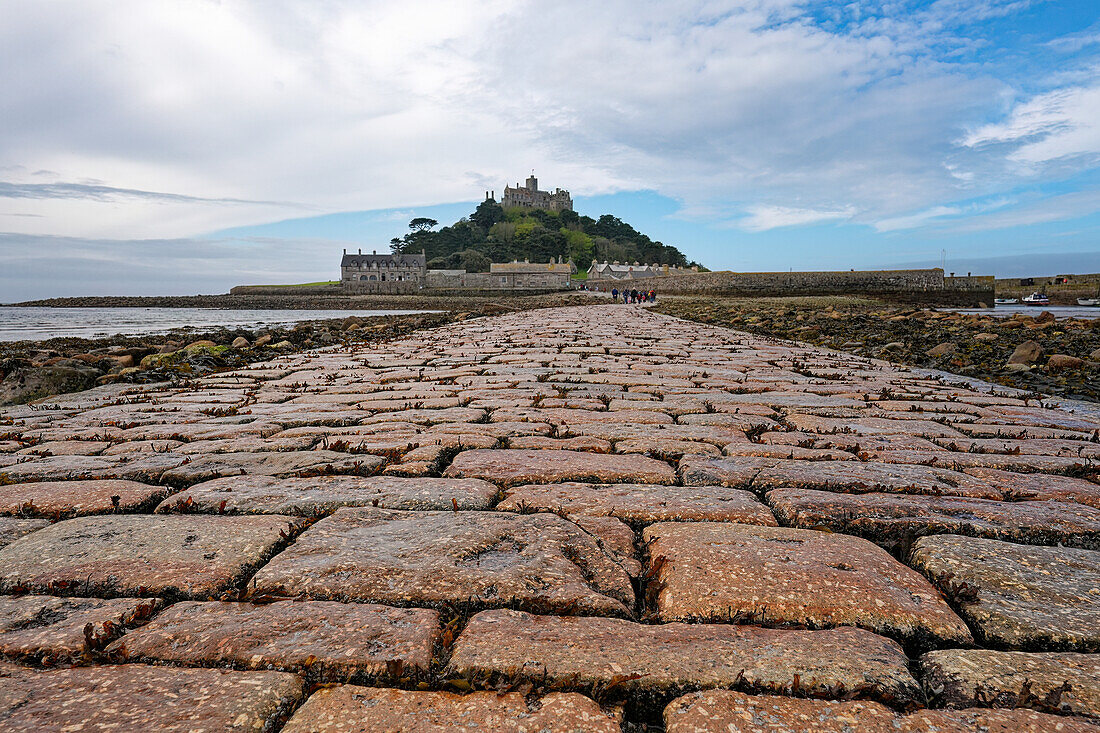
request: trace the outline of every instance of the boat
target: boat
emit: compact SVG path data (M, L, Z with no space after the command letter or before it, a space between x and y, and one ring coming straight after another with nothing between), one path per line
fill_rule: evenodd
M1046 306L1050 304L1050 300L1045 294L1038 292L1033 292L1032 294L1021 299L1021 302L1026 305L1033 306Z
M1015 298L995 298L994 301L995 305L1013 305L1019 303L1019 299Z
M1078 298L1076 303L1080 306L1091 307L1100 307L1100 296L1095 298Z

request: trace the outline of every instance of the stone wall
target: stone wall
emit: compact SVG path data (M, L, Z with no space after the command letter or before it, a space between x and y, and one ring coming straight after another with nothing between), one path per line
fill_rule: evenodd
M923 270L788 272L768 272L746 273L725 271L708 273L686 274L659 281L663 292L687 293L735 291L739 293L768 292L782 291L786 295L832 293L866 291L943 289L945 280L942 269Z
M429 270L426 279L427 287L433 290L489 290L512 291L517 290L530 291L535 290L539 291L564 290L570 288L570 278L567 272L516 272L470 273L464 271L446 270Z
M741 273L725 271L682 275L653 281L653 285L660 293L754 297L829 295L858 295L925 304L976 306L983 303L991 305L993 296L993 278L984 276L945 278L942 269L927 269L868 271L808 271Z

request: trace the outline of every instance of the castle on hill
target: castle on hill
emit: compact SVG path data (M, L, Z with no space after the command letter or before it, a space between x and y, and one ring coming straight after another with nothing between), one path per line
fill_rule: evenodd
M525 185L521 187L518 181L515 187L509 186L505 187L501 203L503 208L516 207L542 209L550 211L574 210L569 191L558 188L552 192L539 190L537 178L532 174L525 180ZM494 197L487 192L486 200L490 200Z

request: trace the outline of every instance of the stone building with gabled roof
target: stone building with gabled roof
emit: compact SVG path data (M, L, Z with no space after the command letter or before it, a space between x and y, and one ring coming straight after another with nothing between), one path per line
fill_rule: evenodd
M345 248L341 263L341 281L344 286L369 292L405 292L423 287L427 272L425 251L418 254L379 254L375 251L370 254L363 254L361 249L356 253L349 254Z
M698 270L694 267L689 270L673 266L657 264L642 264L636 261L632 264L615 262L611 263L593 260L588 271L588 280L592 281L607 280L631 280L644 279L661 276L683 274Z
M492 263L490 267L490 273L562 273L570 277L577 273L577 268L571 259L564 262L560 255L556 261L551 257L548 263L533 263L526 259L522 262L515 260L509 263Z

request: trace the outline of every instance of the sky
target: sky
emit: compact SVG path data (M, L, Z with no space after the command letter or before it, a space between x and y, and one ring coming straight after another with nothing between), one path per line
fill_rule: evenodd
M1096 0L777 0L427 1L275 0L0 0L0 302L68 295L219 293L236 284L316 281L337 278L341 249L384 250L415 215L449 223L471 212L487 190L500 191L535 171L543 188L567 188L582 215L613 214L711 268L756 271L941 266L949 271L1008 276L1100 271L1100 3Z

